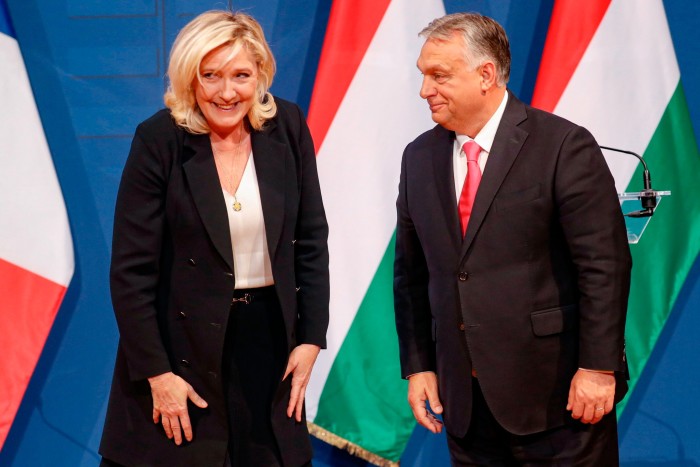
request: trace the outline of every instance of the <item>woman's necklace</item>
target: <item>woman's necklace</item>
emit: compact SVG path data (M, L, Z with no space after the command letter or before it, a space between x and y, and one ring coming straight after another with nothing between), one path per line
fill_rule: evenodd
M232 206L234 211L239 212L237 211L241 211L242 207L241 203L237 200L237 196L238 195L234 194L234 202Z
M241 211L242 207L241 203L237 200L237 192L247 165L247 158L246 162L238 184L233 192L234 202L232 206L234 211L237 212ZM237 147L237 158L240 159L242 153L241 149L243 137L243 129L244 125L241 121L241 126L239 132L239 139ZM233 175L233 166L234 160L232 160L231 167L231 186L235 185L234 184Z
M240 160L241 156L244 151L243 144L243 126L241 126L239 140L234 155L232 156L228 174L223 173L224 177L228 179L229 183L228 191L233 196L234 200L231 208L236 212L242 211L242 204L238 201L237 194L238 189L242 180L243 174L241 174L241 181L240 179L237 187L234 180L235 174L234 165L235 167L236 160ZM222 154L216 150L213 150L215 156ZM247 165L247 157L243 169L244 173ZM221 163L223 169L223 160Z
M243 175L241 175L241 180L235 190L231 192L233 195L234 201L232 207L235 212L241 211L242 207L241 203L237 200L237 191L240 186L242 179ZM229 173L230 175L230 185L232 189L234 185L234 167L235 155L232 159ZM241 142L239 137L239 147L236 149L240 149ZM240 151L237 151L237 156L240 157Z

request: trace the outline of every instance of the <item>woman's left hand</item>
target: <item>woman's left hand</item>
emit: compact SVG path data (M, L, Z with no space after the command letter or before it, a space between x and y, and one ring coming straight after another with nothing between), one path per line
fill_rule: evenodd
M306 388L309 382L313 366L320 351L320 347L312 344L299 344L290 354L286 370L283 379L284 381L290 373L292 374L291 389L291 395L287 410L287 416L291 418L295 414L296 421L301 422L302 418L302 410L304 402Z

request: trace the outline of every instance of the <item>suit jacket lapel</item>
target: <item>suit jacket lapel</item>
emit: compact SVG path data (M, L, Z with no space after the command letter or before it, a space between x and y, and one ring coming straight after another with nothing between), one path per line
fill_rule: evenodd
M287 184L286 174L287 170L286 165L289 150L287 146L269 137L270 133L274 131L276 126L274 122L269 121L263 131L254 131L251 137L252 148L264 216L264 220L269 254L273 260L282 231L284 221L285 191Z
M501 185L522 147L528 135L526 131L517 126L527 118L524 104L509 92L507 105L497 131L474 203L467 230L462 245L461 257L464 258L476 235Z
M443 212L448 228L451 233L450 238L454 240L455 251L459 251L460 243L458 240L461 236L460 222L458 216L456 196L454 184L453 155L454 132L449 131L438 125L434 130L436 141L432 146L435 152L431 156L433 163L435 182L435 189L437 190Z
M233 256L227 210L214 160L209 136L185 133L184 145L194 153L183 165L183 169L186 175L190 191L204 226L216 249L233 272Z

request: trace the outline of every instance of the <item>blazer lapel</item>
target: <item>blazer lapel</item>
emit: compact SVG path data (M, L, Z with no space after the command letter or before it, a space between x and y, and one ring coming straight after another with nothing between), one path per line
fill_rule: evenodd
M527 118L524 105L510 91L507 105L497 131L481 181L479 185L466 233L462 244L461 257L464 258L476 235L499 189L527 138L528 134L525 130L521 129L518 125Z
M287 184L286 174L287 172L286 163L290 149L283 144L272 139L269 135L275 128L275 122L268 121L263 131L252 132L251 140L254 160L260 193L269 254L271 259L274 259L277 247L282 231L284 221L285 191Z
M461 236L460 222L458 216L456 196L454 184L453 155L454 132L449 131L438 125L434 130L435 136L437 140L432 146L435 152L431 156L433 163L434 174L435 180L434 185L438 195L448 229L451 234L450 238L454 240L455 251L459 251L460 243L458 240Z
M186 133L184 144L194 153L183 165L183 169L186 175L190 191L206 231L219 254L233 272L233 256L227 210L213 157L209 135L197 135Z

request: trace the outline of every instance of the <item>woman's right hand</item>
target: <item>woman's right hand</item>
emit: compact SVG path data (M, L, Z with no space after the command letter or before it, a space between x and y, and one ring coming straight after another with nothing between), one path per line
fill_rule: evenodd
M155 424L161 422L168 438L174 440L176 445L181 445L183 432L187 441L192 441L193 433L188 413L187 404L189 398L197 407L206 408L208 404L194 390L185 380L171 372L148 378L151 388L153 400L153 420Z

